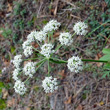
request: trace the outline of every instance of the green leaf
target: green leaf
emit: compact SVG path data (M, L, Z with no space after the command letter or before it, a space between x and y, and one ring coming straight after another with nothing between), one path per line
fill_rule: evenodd
M110 49L105 48L101 51L105 54L110 54Z
M103 76L102 77L102 78L106 78L107 75L109 78L110 72L110 71L105 71Z
M110 70L110 63L108 63L104 65L104 69L106 69Z
M3 82L0 82L0 94L2 90L2 88L6 87L5 86Z
M110 61L110 55L108 54L106 55L105 55L98 60Z
M15 50L15 47L13 46L11 46L11 52L12 54Z
M1 99L0 100L0 110L5 110L6 106L5 100Z

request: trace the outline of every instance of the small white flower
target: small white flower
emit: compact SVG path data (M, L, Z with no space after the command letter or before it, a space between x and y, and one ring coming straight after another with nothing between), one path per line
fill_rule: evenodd
M41 42L45 40L46 38L46 34L48 34L43 31L39 31L39 33L38 31L35 37L35 39Z
M48 58L49 58L51 53L54 53L54 50L52 50L53 46L52 44L44 44L41 48L41 52L40 53Z
M34 41L35 41L35 37L37 33L36 31L32 31L27 37L27 39L30 43Z
M27 89L24 84L24 82L22 82L19 80L18 79L15 83L14 88L16 93L21 94L19 95L24 95L27 90Z
M55 30L59 29L57 28L60 27L61 24L55 20L52 20L50 21L44 26L43 31L45 32L49 32Z
M73 57L68 59L68 65L67 63L68 69L72 72L73 72L77 73L83 69L83 63L79 57L77 56L78 57L73 56Z
M18 80L18 75L20 71L20 68L18 68L14 70L13 73L13 77L12 77L15 81Z
M24 52L23 52L26 57L28 57L33 54L33 51L32 46L27 46L24 50Z
M46 78L42 81L42 87L43 87L45 92L47 93L51 93L58 89L58 85L57 80L56 78L52 78L52 76L48 77L44 77Z
M36 73L35 66L36 63L30 62L28 62L23 69L25 75L31 77L32 78L34 73Z
M13 63L16 68L20 68L19 67L22 61L22 55L16 55L14 58L14 60L12 60Z
M31 45L30 44L29 40L26 40L22 45L22 46L24 50L27 46Z
M72 44L73 40L71 34L67 32L63 33L61 33L59 37L59 40L62 45L67 45L68 46Z
M86 23L79 21L81 22L77 22L74 26L73 29L77 35L86 35L88 31L87 32L88 25Z

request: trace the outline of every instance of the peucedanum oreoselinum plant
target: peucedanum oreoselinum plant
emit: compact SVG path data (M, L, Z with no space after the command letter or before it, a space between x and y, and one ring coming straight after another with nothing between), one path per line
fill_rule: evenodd
M72 35L68 32L64 32L60 33L58 40L59 41L59 45L55 47L52 42L53 38L53 35L58 28L59 28L61 24L55 20L51 20L45 25L41 31L33 31L27 36L27 40L22 44L23 51L23 55L20 54L15 56L13 60L12 61L14 65L15 69L13 72L13 79L15 80L15 84L14 86L15 92L21 95L23 95L26 93L27 89L25 85L28 80L33 77L33 76L40 67L46 62L48 62L48 75L42 82L42 87L43 87L45 92L48 93L52 93L57 90L58 90L58 85L57 78L53 78L50 74L50 62L57 63L66 63L68 68L71 72L77 73L83 70L83 61L101 62L105 62L106 64L106 61L95 60L81 59L77 56L73 56L66 61L54 57L54 55L63 45L67 46L71 46L71 45L73 42L73 37L76 35L86 36L88 32L88 26L86 23L82 22L81 21L76 23L73 28L74 32ZM20 76L23 74L29 77L24 81L21 81ZM36 51L38 56L42 56L41 59L37 57L38 58L33 58L33 54L35 50ZM24 61L29 61L23 66L25 67L21 68ZM39 46L36 48L33 44L33 43L37 43ZM41 61L37 62L34 60L40 60ZM32 60L33 60L35 61L33 63ZM32 56L31 58L28 57ZM95 30L91 31L94 32L94 31ZM91 34L90 32L89 34Z

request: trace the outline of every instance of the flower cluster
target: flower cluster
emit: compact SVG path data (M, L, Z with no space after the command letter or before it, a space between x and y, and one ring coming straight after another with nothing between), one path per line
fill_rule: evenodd
M16 82L18 79L18 75L20 71L20 68L16 68L13 72L13 77L12 77Z
M58 85L57 87L58 83L56 78L52 78L52 76L49 77L44 77L46 78L42 81L42 85L43 87L45 92L47 93L51 93L58 89Z
M73 41L72 37L70 33L66 32L67 33L61 33L59 37L59 40L62 45L67 45L67 46L71 45Z
M41 52L40 53L48 58L50 57L50 54L54 53L54 50L52 50L53 46L52 44L44 44L41 48Z
M32 46L27 46L24 50L24 52L23 52L26 57L28 57L33 54L33 51Z
M37 34L37 32L36 31L32 31L27 37L27 40L31 43L35 41L35 37Z
M39 31L39 33L38 31L35 37L35 39L41 42L45 40L47 35L47 33L43 31Z
M43 31L46 32L54 31L58 29L58 26L59 28L61 24L55 20L52 20L50 21L44 26Z
M67 65L69 70L72 72L78 73L79 71L83 69L83 63L79 57L77 56L78 57L73 56L73 57L68 59L68 64Z
M31 79L33 75L36 71L35 70L35 63L31 62L28 62L23 69L25 75L31 77Z
M30 47L30 42L31 41L27 40L22 44L23 49L26 49L29 45Z
M19 95L24 95L27 90L27 89L24 84L24 82L22 82L19 80L18 79L15 83L14 88L16 93L21 94Z
M88 27L87 24L86 24L83 22L78 22L74 25L73 29L77 35L86 35L88 31L87 30Z
M22 61L22 55L17 55L13 58L15 59L12 61L15 67L18 68L19 68Z

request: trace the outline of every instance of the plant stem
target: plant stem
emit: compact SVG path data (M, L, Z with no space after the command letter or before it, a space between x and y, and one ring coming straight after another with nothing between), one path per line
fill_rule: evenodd
M25 83L31 78L29 77L23 82Z
M36 72L38 70L47 59L46 59L42 61L40 65L36 68Z
M24 61L31 60L40 59L38 58L32 58L28 59L23 59Z
M75 33L71 36L73 37L76 33Z
M42 62L46 60L46 58L45 58L41 60L35 65L37 66L42 63Z
M96 28L91 32L87 35L85 37L89 36L90 35L102 26L107 23L110 22L110 20L107 21Z
M61 44L55 49L54 54L62 45ZM49 56L51 57L53 54L53 53Z
M55 52L63 45L60 44L55 50Z
M33 47L32 47L34 50L40 53L40 51Z
M97 62L108 63L108 61L98 60L85 59L82 59L82 61L93 62ZM67 63L67 61L58 59L56 58L50 58L52 59L60 62L61 63Z
M39 46L40 47L41 47L40 43L36 40L36 41Z
M48 77L50 72L50 68L49 65L50 67L49 62L49 58L48 61Z
M107 63L109 61L97 60L86 59L82 59L82 61L93 62L98 62Z

